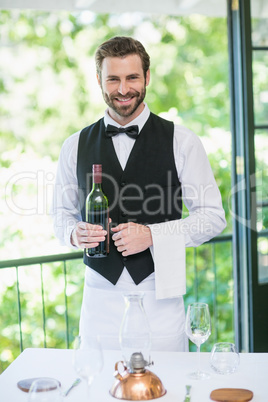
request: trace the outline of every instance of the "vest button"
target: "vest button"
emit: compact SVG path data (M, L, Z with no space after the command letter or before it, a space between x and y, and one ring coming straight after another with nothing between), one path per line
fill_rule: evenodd
M127 215L127 213L125 212L121 212L121 216L126 217Z
M123 257L123 260L126 261L127 261L127 257Z
M124 187L126 184L127 183L123 181L122 183L121 181L121 187Z

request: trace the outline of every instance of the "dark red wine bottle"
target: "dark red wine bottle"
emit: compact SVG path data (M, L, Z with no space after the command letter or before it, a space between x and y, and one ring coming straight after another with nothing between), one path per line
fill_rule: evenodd
M92 167L93 183L91 192L88 195L86 201L86 221L91 224L100 225L108 232L104 241L100 242L98 246L94 248L86 249L86 253L89 257L98 258L107 256L109 252L109 215L108 200L103 192L102 187L102 165L98 164L94 164Z

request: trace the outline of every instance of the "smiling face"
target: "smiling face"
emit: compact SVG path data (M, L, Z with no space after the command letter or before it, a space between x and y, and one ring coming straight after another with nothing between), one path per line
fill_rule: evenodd
M138 116L142 111L144 107L143 101L146 93L146 87L149 83L150 75L149 69L147 72L145 78L142 66L141 58L136 54L131 54L122 58L120 57L107 57L103 60L101 73L101 77L97 75L98 82L101 87L104 99L109 108L109 113L111 117L121 125L125 125Z

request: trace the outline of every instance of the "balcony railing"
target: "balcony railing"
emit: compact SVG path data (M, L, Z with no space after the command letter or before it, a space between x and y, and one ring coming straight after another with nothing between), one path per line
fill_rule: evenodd
M82 251L79 252L3 261L0 264L0 282L2 286L0 290L1 313L0 332L0 344L4 347L4 352L0 353L0 372L26 347L50 347L69 348L74 337L78 331L78 327L84 280L84 266L82 260ZM210 343L214 343L217 340L234 340L233 311L233 281L232 258L232 235L224 235L215 238L209 242L197 248L187 249L187 293L184 298L186 304L198 300L207 302L210 307L213 331Z

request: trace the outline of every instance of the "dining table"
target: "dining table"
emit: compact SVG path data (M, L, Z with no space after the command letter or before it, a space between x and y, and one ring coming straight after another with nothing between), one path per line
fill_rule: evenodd
M236 372L226 375L218 374L210 367L210 352L201 352L200 368L210 374L210 378L202 380L192 380L188 375L197 368L198 362L197 352L151 352L151 357L154 362L148 369L158 376L166 390L166 394L157 399L162 402L184 402L187 384L191 385L191 402L206 402L211 401L210 394L213 390L221 388L240 388L253 391L253 402L268 402L268 353L240 353L240 363ZM42 377L49 377L57 379L61 384L62 391L67 389L77 377L73 364L73 349L27 348L12 362L0 376L0 402L27 402L28 394L18 388L17 383L24 379ZM88 398L86 382L82 381L79 385L72 389L68 395L62 399L68 402L108 402L117 400L110 393L110 389L116 380L114 376L115 363L122 360L121 350L104 350L104 363L102 371L94 378L90 392L90 398Z

